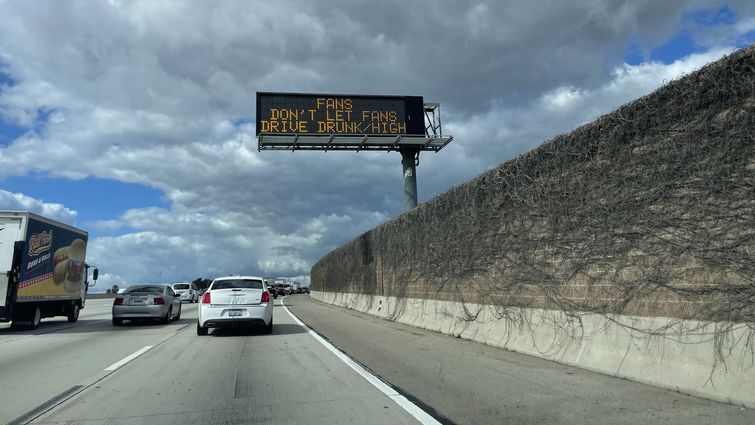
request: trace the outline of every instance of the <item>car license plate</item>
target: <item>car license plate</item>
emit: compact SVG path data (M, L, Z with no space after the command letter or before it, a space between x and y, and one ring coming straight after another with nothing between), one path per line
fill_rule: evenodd
M137 304L145 304L146 302L146 300L144 299L132 299L131 302L132 305Z
M230 318L231 317L235 317L243 315L241 310L229 310L228 314Z

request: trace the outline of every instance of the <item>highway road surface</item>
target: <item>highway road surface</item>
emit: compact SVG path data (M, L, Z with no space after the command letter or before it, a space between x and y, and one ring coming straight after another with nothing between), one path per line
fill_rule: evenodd
M304 294L285 298L286 308L276 302L274 334L225 330L200 338L195 331L197 304L183 304L182 320L168 324L139 324L113 327L110 320L111 299L89 300L78 323L68 324L64 318L44 320L38 330L16 330L0 323L0 423L173 424L269 423L274 424L416 424L420 423L497 424L640 424L753 424L755 412L618 379L394 323L313 301ZM299 324L288 309L325 338ZM351 357L382 378L390 387L354 362Z

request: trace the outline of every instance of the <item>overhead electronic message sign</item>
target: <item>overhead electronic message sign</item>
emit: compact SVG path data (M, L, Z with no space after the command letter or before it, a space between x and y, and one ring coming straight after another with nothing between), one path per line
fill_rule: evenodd
M425 130L423 98L419 96L376 96L321 94L298 94L257 92L256 134L337 135L377 135L391 136L408 135L425 136Z

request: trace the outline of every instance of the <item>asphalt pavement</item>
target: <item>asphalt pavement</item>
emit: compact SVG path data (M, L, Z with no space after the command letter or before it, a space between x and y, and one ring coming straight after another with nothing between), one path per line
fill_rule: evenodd
M197 304L183 304L182 320L167 324L130 324L120 327L112 327L110 311L112 300L89 300L77 323L71 324L62 319L47 319L34 331L13 330L6 325L0 326L0 423L18 423L199 424L243 423L298 424L416 424L416 420L390 398L382 393L298 325L281 306L274 308L274 334L265 335L258 331L220 330L202 338L195 334Z
M68 323L65 318L45 319L37 330L17 330L0 323L0 423L177 424L267 423L272 424L400 424L433 423L428 413L443 423L474 424L754 424L754 411L696 398L390 322L342 308L322 304L302 294L285 298L287 307L320 335L299 324L279 302L274 309L274 334L265 336L261 331L220 330L202 338L195 334L197 304L183 304L182 319L169 324L143 323L114 327L111 323L111 299L89 300L77 323ZM360 364L382 379L369 375Z

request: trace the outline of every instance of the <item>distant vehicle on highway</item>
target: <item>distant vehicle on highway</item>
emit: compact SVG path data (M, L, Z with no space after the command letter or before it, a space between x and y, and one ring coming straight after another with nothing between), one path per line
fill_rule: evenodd
M274 284L276 291L278 295L289 295L297 293L297 288L296 282L290 282L286 279L282 278L276 278Z
M265 278L264 282L266 290L267 290L274 299L277 299L277 291L275 285L268 283L270 282L266 279Z
M166 324L173 320L179 320L181 316L181 299L168 284L150 284L148 285L132 285L122 294L118 294L113 303L112 314L112 322L114 326L120 326L126 320L160 319L162 323Z
M228 276L215 279L202 297L198 310L197 335L207 335L210 328L264 326L265 333L271 333L273 328L273 303L262 278L251 276Z
M194 283L176 283L171 286L175 293L181 297L181 301L187 301L190 303L194 303L198 302L199 298L199 291Z
M277 284L276 283L275 288L277 295L283 295L283 296L292 294L292 287L290 284L286 283L284 284Z

